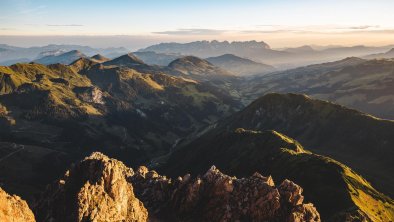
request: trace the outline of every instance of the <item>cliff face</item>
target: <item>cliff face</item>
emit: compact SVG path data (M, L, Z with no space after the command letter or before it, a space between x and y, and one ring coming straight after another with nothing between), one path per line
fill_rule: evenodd
M32 212L29 208L26 202L27 201L22 200L19 196L13 195L12 196L8 194L2 189L0 187L0 221L9 222L35 222L35 218Z
M265 177L257 173L250 177L239 179L225 175L213 166L203 177L192 178L189 174L172 180L153 171L149 171L146 167L141 167L135 172L119 161L110 158L100 153L94 153L71 168L62 179L49 186L46 191L33 207L39 221L145 221L149 220L170 221L306 221L320 221L320 216L312 204L303 204L302 188L288 180L283 181L281 185L276 187L271 177Z

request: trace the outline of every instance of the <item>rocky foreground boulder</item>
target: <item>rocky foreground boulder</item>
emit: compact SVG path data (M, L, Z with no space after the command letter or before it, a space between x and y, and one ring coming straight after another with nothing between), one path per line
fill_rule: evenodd
M140 167L136 172L126 166L121 162L110 158L100 153L94 153L72 167L59 181L48 186L47 189L35 204L34 209L38 221L149 221L282 221L320 221L319 214L313 205L303 203L302 188L288 180L283 181L280 186L275 186L273 179L256 173L252 177L239 179L225 175L213 166L207 173L202 176L194 178L188 175L172 180L144 167Z
M10 195L0 188L0 221L3 222L35 222L35 218L27 203L18 196L14 195Z

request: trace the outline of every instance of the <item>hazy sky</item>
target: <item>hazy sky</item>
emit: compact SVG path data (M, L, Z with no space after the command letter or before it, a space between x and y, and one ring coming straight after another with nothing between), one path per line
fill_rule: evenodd
M179 41L184 42L199 40L262 40L274 47L299 46L306 44L318 44L327 45L332 44L353 45L360 44L375 45L394 44L394 0L327 0L323 1L315 0L202 0L196 1L176 0L102 0L0 0L0 43L28 46L52 43L78 43L96 46L125 46L131 48L136 48L157 42Z

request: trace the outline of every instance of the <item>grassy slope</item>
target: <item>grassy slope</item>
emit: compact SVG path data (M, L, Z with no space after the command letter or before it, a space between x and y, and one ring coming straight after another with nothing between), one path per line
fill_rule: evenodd
M258 171L265 175L271 174L276 182L289 178L303 187L306 200L313 202L325 220L339 217L341 221L346 216L360 217L363 213L378 222L380 217L387 220L394 217L394 202L374 189L367 181L344 165L329 158L308 152L296 141L274 131L265 132L237 130L233 132L225 132L209 133L194 141L182 149L174 153L170 158L167 165L162 170L172 176L179 175L189 172L197 174L206 171L211 165L215 165L226 173L242 176Z
M255 130L276 130L296 139L301 142L303 146L315 153L325 155L348 165L366 178L379 190L389 195L394 195L394 177L392 173L394 170L394 139L392 135L394 134L394 122L386 120L379 119L352 109L329 102L313 99L303 95L295 94L274 94L268 94L260 98L241 111L229 118L224 125L233 129L240 127Z
M3 94L12 94L17 89L19 89L19 94L14 96L23 99L28 99L30 93L41 94L42 99L46 100L45 106L53 107L55 109L64 110L64 112L74 112L73 110L93 115L100 115L99 111L89 104L85 103L78 98L73 91L73 88L78 87L88 87L92 86L90 80L85 76L80 75L74 72L73 70L66 66L58 64L47 66L39 64L16 64L9 67L0 67L1 71L5 70L11 75L11 79L15 80L14 88ZM43 108L34 106L32 109ZM13 94L9 100L12 100ZM36 104L40 106L45 104ZM14 100L10 102L14 104Z

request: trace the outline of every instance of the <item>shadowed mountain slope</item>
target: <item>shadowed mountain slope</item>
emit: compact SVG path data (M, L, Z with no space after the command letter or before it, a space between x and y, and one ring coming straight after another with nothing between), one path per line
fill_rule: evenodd
M275 131L251 131L240 128L236 129L228 122L223 122L213 127L200 137L174 152L166 164L161 170L172 175L189 172L195 174L204 172L210 165L214 164L228 174L234 174L239 177L256 171L272 175L274 180L291 179L305 188L305 197L307 201L312 201L316 206L324 221L383 221L388 220L394 216L394 201L377 191L362 177L346 166L332 159L311 153L303 148L298 142Z
M393 191L394 178L391 173L394 169L394 140L392 136L394 133L394 122L385 120L378 119L372 116L338 105L329 102L313 99L303 95L291 94L267 94L254 102L243 110L235 114L225 121L225 126L235 129L239 127L247 129L258 130L276 130L297 139L308 149L316 153L325 155L347 164L365 177L381 191L392 196L394 195Z

